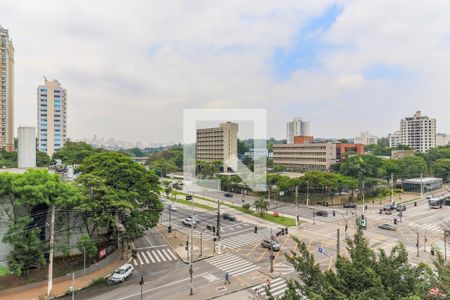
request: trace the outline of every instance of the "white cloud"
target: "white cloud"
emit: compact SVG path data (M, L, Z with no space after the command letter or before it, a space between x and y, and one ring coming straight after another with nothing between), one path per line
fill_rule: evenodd
M337 45L333 50L319 54L320 67L296 71L286 80L275 79L271 59L276 48L292 49L299 28L311 18L320 16L334 1L319 1L135 1L26 1L1 0L0 24L9 29L16 48L16 124L35 122L35 89L45 75L49 78L58 78L69 91L69 134L76 139L96 134L107 137L112 136L126 140L158 141L181 140L181 113L183 108L228 107L269 108L269 134L283 137L286 120L296 115L310 119L313 133L318 136L350 136L366 129L381 135L398 128L399 119L419 109L437 118L442 130L450 132L450 121L446 116L450 91L446 82L450 68L450 12L447 2L429 1L426 6L403 1L342 1L343 11L334 24L319 37L322 42ZM374 65L393 65L405 71L408 76L385 79L364 78L364 71Z

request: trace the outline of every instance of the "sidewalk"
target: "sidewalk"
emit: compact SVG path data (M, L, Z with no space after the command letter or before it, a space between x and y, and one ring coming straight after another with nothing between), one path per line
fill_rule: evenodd
M54 277L52 293L50 298L47 298L47 282L41 282L7 290L0 292L0 300L21 300L50 299L56 297L63 296L69 289L72 285L71 277L67 276L55 278ZM95 280L104 277L112 272L127 261L125 259L120 261L120 258L116 258L113 262L100 269L79 278L75 278L75 287L77 291L90 285Z

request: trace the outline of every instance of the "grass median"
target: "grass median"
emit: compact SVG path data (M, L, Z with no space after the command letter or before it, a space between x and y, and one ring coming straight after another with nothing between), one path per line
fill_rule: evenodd
M176 197L170 197L170 200L177 203L189 206L193 205L195 207L207 210L214 210L216 209L210 206L194 202L193 204L192 201L185 200L179 199L174 198Z
M281 225L289 227L296 225L295 219L287 217L281 216L273 216L272 214L264 212L262 215L258 212L235 205L226 203L221 203L221 205L234 209L243 213L275 223ZM194 198L209 202L215 205L217 202L211 199L204 197L198 196L194 196ZM194 201L194 206L201 205L203 209L207 207L211 210L216 209L209 206L203 204L195 203ZM191 201L177 199L176 201L187 205L191 205ZM175 190L174 194L177 195L189 195L189 194Z

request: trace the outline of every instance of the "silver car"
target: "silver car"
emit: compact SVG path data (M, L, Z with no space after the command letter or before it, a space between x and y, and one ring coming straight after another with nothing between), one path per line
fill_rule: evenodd
M186 218L181 222L185 225L191 227L191 226L195 228L197 225L197 223L190 218Z
M276 241L272 240L271 241L267 240L263 240L261 243L261 246L264 248L268 248L269 250L272 246L273 251L279 251L281 247L280 248L280 244Z
M131 276L134 271L134 269L132 265L130 264L126 264L114 271L114 273L107 279L108 283L121 283L123 282Z

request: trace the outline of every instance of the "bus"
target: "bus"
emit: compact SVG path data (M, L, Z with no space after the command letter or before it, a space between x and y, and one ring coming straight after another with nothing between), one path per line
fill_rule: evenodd
M449 196L450 195L444 195L442 196L434 197L430 199L429 200L429 206L431 209L435 209L442 208L446 203L446 201Z

